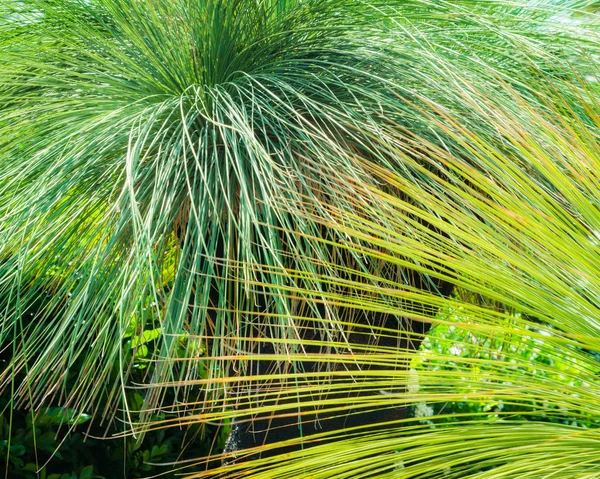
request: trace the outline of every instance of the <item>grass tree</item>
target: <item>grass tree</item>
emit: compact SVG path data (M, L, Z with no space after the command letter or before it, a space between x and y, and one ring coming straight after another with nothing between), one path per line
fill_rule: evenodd
M569 239L569 223L576 218L586 238L597 230L584 222L593 198L594 84L574 87L574 77L582 83L597 47L594 16L583 25L571 22L589 2L509 2L204 0L25 0L0 2L0 258L1 339L9 358L0 380L14 389L14 403L39 406L53 401L79 410L111 415L121 406L128 420L145 420L170 390L179 408L192 388L202 384L205 401L185 407L174 423L236 419L244 446L255 435L245 432L248 422L257 425L257 443L270 442L263 429L291 424L294 432L278 447L312 444L335 433L340 440L303 451L288 461L263 459L261 477L286 477L298 468L323 477L351 477L376 456L382 474L398 475L394 451L430 437L417 427L410 440L398 411L416 399L406 394L411 354L440 307L459 307L459 301L443 297L454 284L538 318L559 344L574 348L572 334L595 334L593 322L564 323L556 311L576 311L550 292L536 293L542 274L561 271L553 252L567 250L566 243L552 242L545 251L535 237L554 220ZM149 340L155 341L152 372L141 415L121 401L130 369ZM502 326L505 317L482 306L463 305L484 334ZM390 422L378 434L364 435L365 418L382 422ZM581 177L588 194L562 188ZM533 201L554 202L538 212ZM538 258L549 271L534 273ZM341 433L337 422L351 428Z

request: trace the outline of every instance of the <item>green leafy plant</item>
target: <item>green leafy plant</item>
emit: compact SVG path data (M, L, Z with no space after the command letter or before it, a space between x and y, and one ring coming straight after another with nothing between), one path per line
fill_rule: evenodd
M600 362L590 361L590 350L584 354L579 350L567 350L555 347L545 339L544 335L549 334L546 328L538 329L532 326L524 328L533 331L536 337L527 336L525 331L518 335L508 335L500 330L496 336L482 335L467 328L461 328L460 323L469 320L448 310L448 317L443 317L448 323L438 324L423 342L420 352L412 361L412 389L418 389L419 371L424 369L435 371L442 369L451 372L464 373L465 381L462 389L455 387L455 393L464 393L464 400L436 403L417 403L414 409L415 416L420 417L426 411L424 423L436 425L464 420L468 418L483 418L493 422L507 418L523 420L532 419L536 421L548 422L588 428L600 426L600 417L591 414L585 410L568 409L538 398L537 402L532 398L526 401L512 400L508 395L504 400L497 397L480 397L478 401L472 401L468 398L473 391L477 396L481 382L491 383L494 372L494 367L503 363L510 363L515 371L524 376L532 375L539 381L555 385L555 395L590 388L592 382L600 373ZM463 357L468 359L467 363L462 362ZM545 410L540 415L539 409ZM577 414L569 416L570 412Z
M0 397L0 466L7 477L18 479L89 479L146 477L153 474L160 474L164 477L174 477L178 468L172 464L209 454L211 450L222 450L228 433L228 427L203 425L152 432L142 439L127 437L127 422L117 418L107 423L84 412L58 406L41 408L34 412L13 408L12 390L8 388ZM160 336L160 328L153 328L155 320L150 313L133 319L122 340L123 353L130 368L126 385L126 401L133 410L142 410L147 391L135 386L143 383L146 375L151 374L155 364L150 358L157 353L156 339ZM164 410L151 415L151 421L160 421L174 414L167 411L172 406L173 396L167 396L164 400ZM65 386L67 394L74 385L79 364L75 364ZM186 342L193 341L183 336L180 341L178 354L183 358L189 349ZM124 373L114 367L112 381L118 380ZM195 395L190 393L189 397L203 398L203 392L196 387ZM62 277L60 269L56 269L54 273ZM18 382L21 378L17 376L13 381Z
M35 412L16 410L11 411L10 389L0 396L0 406L4 412L0 416L0 463L7 477L25 479L43 478L48 479L136 478L159 473L165 477L175 477L177 468L171 464L209 454L211 450L222 450L228 431L226 427L198 426L152 432L140 440L122 435L128 431L125 423L116 420L108 426L97 420L91 421L91 416L82 412L55 406L42 409ZM136 371L132 376L132 382L153 367L152 362L145 362L138 357L132 366ZM127 390L127 401L134 409L143 407L144 398L136 389ZM163 420L170 415L166 412L152 415L152 420ZM172 399L165 399L165 406L170 406Z

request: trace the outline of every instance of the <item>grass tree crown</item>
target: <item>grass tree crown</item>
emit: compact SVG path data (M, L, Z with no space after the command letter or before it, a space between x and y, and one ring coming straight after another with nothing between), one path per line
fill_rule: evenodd
M434 104L461 113L476 131L478 108L464 101L464 91L456 91L456 77L491 88L505 81L526 95L534 92L526 79L535 74L565 83L564 58L577 63L587 36L567 26L549 28L540 21L554 17L560 8L584 6L585 2L538 2L530 8L499 2L452 4L429 1L350 2L346 1L192 0L27 0L0 3L0 105L0 308L4 313L0 340L12 351L2 379L6 385L14 371L25 373L28 380L17 386L16 396L40 404L52 397L79 409L91 408L100 396L109 412L117 405L118 389L106 380L136 359L123 351L123 337L160 329L153 381L172 384L199 373L198 362L174 363L188 334L199 340L185 342L183 354L220 356L208 365L210 378L229 370L231 353L252 350L255 338L277 339L280 353L294 352L299 326L314 317L328 318L336 312L284 293L286 283L328 293L320 278L332 270L326 265L344 260L370 275L382 268L359 254L335 251L318 237L345 243L347 236L310 219L328 217L322 202L341 201L351 209L353 185L377 186L370 167L378 165L418 182L428 182L428 171L441 169L435 161L419 166L403 160L412 155L398 133L410 130L429 141L452 148L453 137L443 139L432 125ZM75 385L62 397L66 374L76 370ZM161 401L160 387L146 397L149 410ZM557 37L580 39L580 44L556 42ZM297 276L281 274L291 267L304 274ZM404 270L394 272L401 281Z

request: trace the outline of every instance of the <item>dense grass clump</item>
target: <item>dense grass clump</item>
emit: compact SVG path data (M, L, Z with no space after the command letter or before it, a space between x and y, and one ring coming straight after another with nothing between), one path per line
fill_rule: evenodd
M113 418L117 412L143 432L146 421L165 411L165 398L174 405L165 424L213 423L283 416L301 427L289 445L315 443L328 432L307 439L301 428L305 412L343 416L356 409L399 408L424 401L405 393L409 362L422 334L440 309L463 307L471 321L456 327L508 331L506 316L491 308L442 294L448 284L507 307L553 331L544 337L579 351L597 351L595 239L598 231L597 190L598 93L592 59L598 54L597 19L590 1L484 2L295 0L23 0L0 3L0 336L5 361L0 379L15 406L59 405L81 413ZM419 477L431 457L447 457L448 449L412 448L421 454L402 476L391 453L433 438L426 430L403 429L401 421L370 436L352 428L344 438L277 463L252 463L265 478L306 471L310 477ZM141 402L128 399L132 377L145 386ZM447 445L463 435L463 429L446 429ZM527 318L512 330L532 335ZM481 452L487 468L508 467L490 460ZM477 423L464 435L480 439ZM562 439L562 426L549 432ZM234 478L239 465L226 466ZM454 477L469 477L460 467ZM380 466L366 465L375 455Z

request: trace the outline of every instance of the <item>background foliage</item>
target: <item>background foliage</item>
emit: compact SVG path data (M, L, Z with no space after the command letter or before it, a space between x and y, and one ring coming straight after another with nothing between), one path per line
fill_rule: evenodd
M536 379L552 385L555 394L573 394L576 398L578 390L589 389L600 373L600 362L590 360L587 354L581 355L581 351L569 351L547 344L542 335L547 331L541 328L542 337L498 333L492 336L481 336L474 332L459 326L470 318L461 317L459 312L450 312L442 317L447 323L437 325L425 339L418 355L413 360L412 365L415 372L415 383L418 384L418 374L421 369L435 371L444 370L460 375L464 381L462 388L454 388L457 394L463 393L464 397L457 401L430 403L416 403L413 413L416 417L425 416L424 422L433 425L481 418L491 422L505 419L532 420L587 428L600 426L600 418L585 410L570 409L544 400L515 401L510 397L481 397L473 401L469 399L470 393L474 392L482 382L489 382L497 363L510 363L514 372L520 375L534 375ZM473 361L461 363L463 357ZM531 331L540 332L534 326Z
M0 464L6 477L18 479L59 479L128 478L147 477L158 474L162 477L176 477L176 463L208 455L213 451L222 450L230 428L201 424L188 427L159 430L137 438L128 435L127 418L120 415L110 421L76 410L55 405L36 410L14 409L12 391L9 387L0 397ZM150 329L132 339L130 331L123 336L124 353L133 356L132 369L125 394L128 402L134 410L141 410L147 392L139 387L155 365L150 359L156 347L155 340L160 332ZM151 421L163 420L174 413L163 412L151 415ZM68 392L73 386L73 377L78 373L76 369L65 386ZM171 406L173 397L165 397L165 406ZM197 390L196 398L202 400L202 393ZM113 380L118 380L119 372L115 370ZM182 343L182 352L186 349Z

